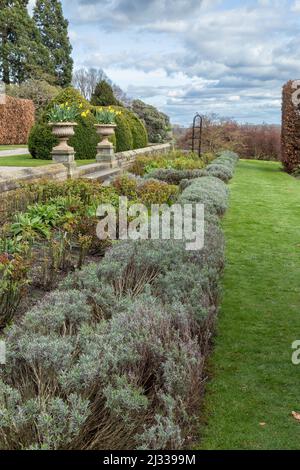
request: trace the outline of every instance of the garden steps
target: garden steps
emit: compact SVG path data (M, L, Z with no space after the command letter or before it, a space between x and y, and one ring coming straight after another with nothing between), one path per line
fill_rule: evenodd
M92 180L104 181L111 178L113 176L114 176L122 171L122 168L118 166L119 167L113 168L101 169L101 165L96 163L96 164L85 165L85 166L79 168L79 176L85 178Z

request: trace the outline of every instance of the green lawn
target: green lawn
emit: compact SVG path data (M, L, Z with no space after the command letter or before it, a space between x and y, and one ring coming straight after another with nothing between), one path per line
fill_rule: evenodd
M34 159L29 155L16 155L18 156L0 157L0 167L2 166L6 166L33 167L42 166L51 164L55 163L51 160L44 160ZM77 160L77 166L81 166L92 163L96 163L96 160Z
M0 151L10 150L14 150L20 148L27 148L27 144L24 144L20 145L0 145Z
M223 221L227 242L227 264L224 280L224 294L213 355L209 366L211 377L205 401L205 420L208 424L201 427L199 449L300 449L300 423L291 417L292 410L300 412L300 367L291 363L291 343L300 338L300 182L280 171L280 165L272 162L241 161L231 185L231 208Z

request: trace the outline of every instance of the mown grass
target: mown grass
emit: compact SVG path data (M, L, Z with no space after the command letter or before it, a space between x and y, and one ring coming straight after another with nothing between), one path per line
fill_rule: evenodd
M27 148L27 144L23 144L19 145L0 145L0 151L10 150L14 150L20 148Z
M291 415L292 411L300 411L300 367L291 364L292 342L300 337L300 182L282 172L278 163L271 162L241 161L231 185L231 207L223 222L227 241L227 264L224 280L224 296L218 324L218 332L209 368L211 376L205 400L205 420L208 424L200 427L200 449L300 449L300 424Z
M51 160L46 160L34 159L29 155L15 155L17 156L0 157L0 166L19 167L35 167L49 165L55 163ZM96 160L76 160L78 166L86 165L92 163L96 163Z

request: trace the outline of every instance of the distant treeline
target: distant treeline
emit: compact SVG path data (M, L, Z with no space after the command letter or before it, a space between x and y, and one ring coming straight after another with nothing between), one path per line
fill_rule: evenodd
M223 118L214 115L212 116L204 116L203 124L202 143L202 151L214 152L222 148L232 150L236 152L243 158L251 158L265 160L280 160L281 154L281 126L277 125L263 124L254 125L250 124L239 124L234 120ZM175 126L174 133L176 138L177 146L187 150L191 148L192 136L192 128L186 129Z

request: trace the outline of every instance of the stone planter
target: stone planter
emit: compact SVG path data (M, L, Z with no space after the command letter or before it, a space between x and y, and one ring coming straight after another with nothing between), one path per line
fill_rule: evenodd
M67 169L68 173L68 177L75 178L78 174L77 166L75 160L75 155L74 148L68 145L68 139L75 135L74 128L78 123L70 122L63 122L61 123L49 123L49 126L51 126L53 135L58 138L59 144L53 148L51 154L54 162L63 164Z
M118 166L117 159L116 161L113 144L107 139L115 133L116 124L95 124L96 131L99 136L103 139L98 143L97 148L97 152L96 159L103 169L108 168L113 168Z

